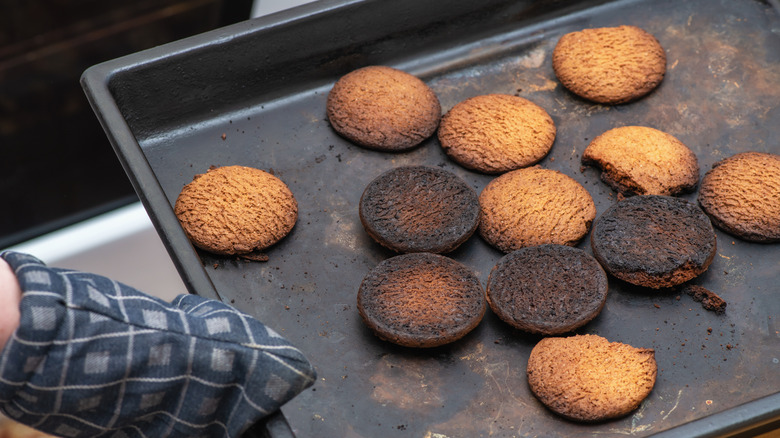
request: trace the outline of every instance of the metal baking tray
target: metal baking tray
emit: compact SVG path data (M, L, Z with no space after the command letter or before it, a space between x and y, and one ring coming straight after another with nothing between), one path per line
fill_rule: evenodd
M566 421L546 410L530 393L525 374L528 355L538 339L513 330L488 311L482 323L464 339L448 346L424 350L405 349L380 341L363 325L356 308L357 287L370 269L393 254L373 242L361 227L357 207L364 186L381 172L400 165L427 164L453 171L480 192L492 177L462 169L443 154L435 136L410 152L392 154L361 149L335 134L325 118L325 99L333 83L346 72L365 65L390 65L421 77L438 93L444 112L467 97L488 93L517 94L538 103L550 113L559 130L555 144L540 166L558 170L581 182L592 194L600 216L617 198L600 179L597 169L580 167L580 155L591 139L612 127L634 124L651 126L675 135L697 154L702 176L717 160L746 150L780 153L780 38L777 13L769 3L754 0L568 1L495 0L324 1L213 31L91 67L82 76L82 85L117 154L190 292L225 301L269 324L306 352L318 371L317 383L283 407L281 419L297 437L443 437L620 435L717 436L756 432L780 425L780 245L749 243L717 230L718 252L709 270L694 281L728 301L726 313L718 316L679 292L645 290L611 279L607 303L599 317L578 331L655 350L659 371L656 388L636 412L619 420L585 425ZM190 246L171 209L180 189L211 166L244 164L272 171L290 186L299 203L299 221L290 235L268 251L268 263L251 262L201 252ZM658 89L635 103L611 107L584 102L561 87L553 74L550 55L559 37L568 31L623 24L638 25L656 36L668 53L667 75ZM485 284L490 270L502 255L476 235L449 256L471 267ZM590 253L589 235L578 246ZM682 197L695 201L696 192Z

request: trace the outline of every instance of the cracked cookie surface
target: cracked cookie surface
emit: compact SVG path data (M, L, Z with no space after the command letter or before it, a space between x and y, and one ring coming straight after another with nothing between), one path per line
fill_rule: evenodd
M637 409L643 400L647 398L655 385L658 371L654 349L640 348L618 342L611 342L597 335L578 335L569 337L551 337L542 339L532 350L528 360L527 371L528 383L533 394L552 411L564 417L580 422L593 422L622 417Z
M550 243L574 246L586 235L596 214L595 204L589 192L578 181L560 172L535 166L505 173L491 181L482 191L479 198L481 215L480 216L479 233L489 244L506 253L525 247Z
M385 66L369 66L352 71L339 79L328 94L326 105L326 111L329 122L337 133L360 146L381 151L401 151L413 148L434 134L441 118L441 107L437 96L427 84L415 76L400 70Z
M209 169L206 173L198 175L182 189L174 205L174 211L187 236L196 247L213 253L229 255L250 253L263 250L278 242L291 231L297 220L298 210L297 201L287 185L274 175L258 169L242 166L226 166Z
M698 202L716 226L731 234L746 240L767 243L780 241L780 155L756 152L744 152L717 162L703 177L698 197Z
M585 99L602 104L617 104L626 103L640 98L656 88L663 80L666 69L666 54L659 42L654 36L642 29L634 26L619 26L587 29L562 35L553 52L553 68L557 78L568 90Z
M517 96L501 94L489 94L470 98L458 103L443 116L438 132L438 137L445 153L461 166L484 173L494 174L531 166L546 156L552 147L556 136L556 128L552 119L544 109L529 100Z
M641 126L625 126L608 130L591 141L582 155L582 163L586 165L594 165L602 170L601 179L622 195L675 195L695 190L699 177L699 167L696 155L684 144L672 135L653 128Z

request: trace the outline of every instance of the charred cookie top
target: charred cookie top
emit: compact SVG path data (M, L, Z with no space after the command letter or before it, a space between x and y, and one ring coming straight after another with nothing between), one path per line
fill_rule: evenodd
M540 161L550 150L556 137L556 128L552 119L544 109L529 100L517 96L501 94L490 94L470 98L455 105L442 119L438 135L442 147L449 157L464 167L484 173L500 173L532 165Z
M423 166L405 166L392 169L380 175L368 184L361 197L359 205L359 215L366 231L375 241L392 250L400 253L421 252L444 253L454 250L475 232L479 219L479 204L476 192L455 174L439 168Z
M746 240L766 243L780 241L780 155L768 153L746 152L729 157L718 162L707 172L702 180L698 198L698 202L716 226L731 234Z
M634 26L611 27L587 29L562 35L553 52L553 69L558 79L568 90L581 97L594 102L606 104L617 104L629 102L644 96L658 86L664 78L666 67L666 56L664 50L656 38L644 30Z
M480 234L489 244L502 251L507 253L524 247L551 243L573 246L586 235L596 214L596 209L592 197L582 185L572 178L560 172L535 166L508 172L494 179L484 188L479 197L481 215L478 229Z
M674 195L695 190L699 177L699 167L696 155L684 144L672 135L653 128L641 126L626 126L608 130L591 141L583 153L582 160L583 164L596 166L602 170L601 179L623 195Z
M653 350L610 341L597 335L579 335L570 337L551 337L542 339L532 350L528 360L527 371L528 383L532 392L544 405L557 414L574 421L593 422L622 417L634 411L651 392L655 384L658 370Z
M385 260L375 267L363 280L358 291L357 306L364 323L381 339L403 346L420 348L440 346L462 338L480 323L486 308L484 290L475 274L463 264L444 256L428 253L414 253L396 256Z
M676 197L653 195L642 195L628 198L613 205L596 220L591 237L592 253L608 273L631 284L657 289L675 286L694 278L707 270L716 252L716 235L707 215L693 203Z
M329 93L326 105L327 116L332 126L340 135L363 147L383 151L400 151L413 148L432 135L437 129L441 116L441 108L438 98L430 87L417 77L403 71L384 66L369 66L352 71L339 79Z
M573 331L595 318L601 311L606 301L608 286L607 276L597 261L583 250L562 245L541 245L523 248L505 255L491 271L486 288L487 301L493 311L505 322L516 328L533 334L557 335Z
M298 210L296 199L286 184L270 173L254 168L242 166L226 166L209 169L205 174L196 175L194 179L182 189L175 203L174 211L187 236L196 247L217 254L245 254L264 249L276 243L288 234L296 223Z

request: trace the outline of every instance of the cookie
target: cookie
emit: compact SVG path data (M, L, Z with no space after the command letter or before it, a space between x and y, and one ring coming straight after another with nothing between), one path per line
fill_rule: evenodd
M694 278L706 271L713 259L716 251L716 235L707 215L693 203L675 197L655 195L643 195L627 198L613 205L596 220L591 237L593 254L607 272L617 278L632 284L656 289L676 286Z
M395 152L411 149L433 135L437 128L441 118L441 108L438 98L430 87L417 77L397 69L384 66L368 66L348 73L339 79L328 94L326 106L327 117L334 130L342 136L363 147L376 150Z
M606 301L608 286L606 273L594 258L582 250L562 245L542 245L523 248L505 255L491 271L486 288L486 295L489 306L500 319L516 328L532 334L548 335L558 335L572 331L588 323L600 313Z
M596 209L592 197L584 187L572 178L560 172L535 166L505 173L491 181L482 191L479 198L481 216L478 230L483 239L496 248L507 253L524 247L545 244L560 244L574 246L586 235L596 214Z
M205 174L196 175L194 179L182 189L174 205L174 211L187 236L196 247L213 253L226 255L245 254L263 250L276 243L288 234L296 224L298 209L296 199L286 184L273 175L258 169L241 166L227 166L209 169Z
M529 386L535 397L556 414L575 421L586 422L596 422L625 416L638 408L642 401L648 397L654 387L658 370L653 349L637 348L627 344L611 341L596 335L578 335L570 337L551 337L543 339L533 348L528 359L527 372Z
M468 239L476 230L479 219L479 205L477 193L457 175L439 168L423 166L405 166L392 169L380 175L366 186L359 203L359 216L366 232L378 243L394 251L402 253L419 252L446 253L453 250Z
M380 339L403 346L423 348L444 345L462 338L480 323L486 308L484 290L475 274L463 264L444 256L428 253L414 253L396 256L385 260L368 273L360 285L357 300L358 310L364 322Z
M539 162L550 150L556 137L556 128L552 119L544 109L529 100L516 96L500 94L490 94L473 97L457 104L443 116L438 132L438 136L442 148L449 157L463 167L485 173L492 174L500 173L529 166Z
M634 26L611 27L587 29L562 35L553 52L553 68L556 76L563 86L578 96L594 102L606 104L620 104L635 100L647 94L658 86L663 80L666 69L666 55L663 48L655 37L642 29Z
M674 136L653 128L640 126L626 126L608 130L591 141L582 155L582 163L586 165L594 165L602 170L601 179L622 195L674 195L693 191L698 183L699 175L699 167L696 155Z
M780 241L780 155L768 153L746 152L737 154L716 163L703 177L698 197L698 202L717 227L744 240L767 243Z

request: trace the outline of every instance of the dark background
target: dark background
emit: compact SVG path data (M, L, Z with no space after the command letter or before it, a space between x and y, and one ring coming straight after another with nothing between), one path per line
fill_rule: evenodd
M114 1L92 0L0 0L0 196L0 249L133 202L138 199L81 88L78 78L91 65L250 18L252 0L130 0Z

